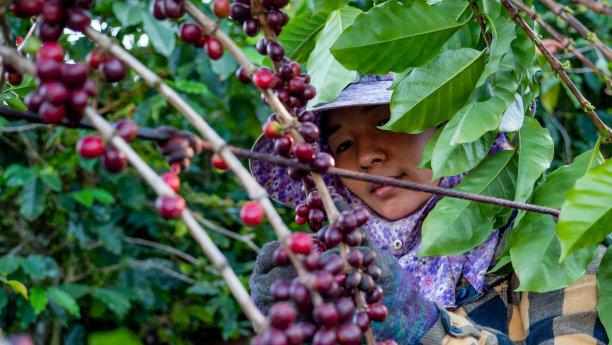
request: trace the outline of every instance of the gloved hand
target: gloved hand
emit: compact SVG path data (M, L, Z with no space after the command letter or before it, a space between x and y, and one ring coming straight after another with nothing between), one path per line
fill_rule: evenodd
M158 151L166 157L167 163L173 167L173 171L178 167L181 171L174 171L177 173L188 168L194 155L199 154L203 148L203 142L197 135L184 131L180 131L175 128L167 126L162 126L157 129L162 136L167 137L166 140L158 142Z

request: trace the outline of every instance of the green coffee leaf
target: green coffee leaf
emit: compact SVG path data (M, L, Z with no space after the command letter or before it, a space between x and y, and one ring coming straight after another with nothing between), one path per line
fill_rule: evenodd
M109 345L113 344L130 345L143 345L136 334L135 334L130 330L126 328L119 328L111 331L95 332L90 333L87 337L87 345Z
M603 257L597 272L598 305L597 308L599 318L603 325L609 335L612 334L612 247L609 247Z
M422 168L431 169L431 161L433 153L434 148L444 128L444 126L439 127L430 139L424 148L420 163L415 167Z
M314 0L314 3L313 10L315 14L319 12L329 12L334 11L341 7L347 3L348 3L348 0Z
M17 257L13 255L6 255L0 258L0 276L6 276L13 273L18 269L20 264L23 259L19 257Z
M176 41L176 36L175 27L168 21L159 21L155 19L149 11L143 10L141 9L140 13L142 18L144 32L148 35L150 41L157 52L167 57L171 55L174 49Z
M514 200L520 202L525 202L533 190L535 183L551 164L554 154L554 143L552 138L548 129L541 127L537 120L531 117L525 117L523 126L518 133L519 137L519 161L516 192Z
M61 307L67 311L71 315L80 318L80 309L75 299L71 297L68 293L58 288L52 287L48 288L49 297Z
M142 11L140 7L134 4L115 2L112 6L113 12L121 24L121 26L126 27L138 24L142 22L142 18L141 15Z
M44 311L48 303L48 298L47 293L45 289L39 286L31 287L30 294L30 303L36 315L37 315Z
M125 295L118 292L114 290L103 288L96 288L92 290L92 296L98 299L102 302L111 310L116 313L119 318L123 319L127 313L131 308L131 304L129 299Z
M46 196L44 186L38 177L32 177L19 194L18 198L18 202L20 206L20 215L26 219L32 221L38 218L43 213L46 200Z
M319 32L325 27L328 13L319 13L305 12L294 18L283 28L283 33L279 37L279 42L284 46L286 55L293 60L305 64L309 56L315 47L315 40Z
M22 295L27 301L29 298L27 289L24 284L18 281L14 280L3 281L7 285L15 292Z

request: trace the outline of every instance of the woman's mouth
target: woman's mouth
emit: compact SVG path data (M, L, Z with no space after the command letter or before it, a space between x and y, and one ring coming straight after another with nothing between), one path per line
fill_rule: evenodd
M370 186L370 193L374 194L376 197L381 199L385 198L389 196L395 191L396 187L389 185L376 183L372 183ZM401 175L393 176L386 176L387 178L391 178L395 179L400 180L406 175L402 174Z

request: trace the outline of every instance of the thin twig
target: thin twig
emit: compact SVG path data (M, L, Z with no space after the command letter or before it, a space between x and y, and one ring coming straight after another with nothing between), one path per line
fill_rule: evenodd
M50 125L40 124L30 124L28 125L18 126L6 127L0 128L0 132L8 133L23 132L32 130L40 128L48 128L49 126Z
M143 239L137 238L127 237L123 240L128 243L136 244L153 248L158 249L177 256L190 263L194 265L199 265L200 261L194 257L173 247L159 243Z
M476 2L470 2L470 5L475 18L477 21L481 29L481 31L487 45L489 52L491 49L491 38L487 32L485 23L484 22L482 18L483 16L480 12L480 11Z
M247 236L243 236L235 233L220 226L203 217L201 214L194 212L194 216L199 223L205 227L229 237L244 243L256 252L259 252L260 248L256 244L252 242L251 237Z
M552 68L553 72L557 73L580 103L583 110L595 125L597 127L603 138L604 142L612 143L612 130L608 127L603 122L594 111L595 108L592 105L581 93L576 87L566 73L561 64L541 41L537 35L525 22L520 15L520 11L513 7L508 0L501 0L501 2L507 10L511 19L517 23L528 35L549 62ZM544 1L551 1L549 0L541 0Z
M592 43L598 50L604 54L609 61L612 61L612 50L608 47L598 38L596 34L587 29L584 25L573 16L565 10L564 6L558 3L553 0L541 0L553 13L561 18L569 24L584 38L588 41Z
M161 270L163 272L177 279L192 285L196 283L197 281L187 276L170 269L156 262L148 261L140 261L132 260L130 261L116 264L98 268L92 271L83 273L75 276L70 280L67 279L67 282L74 283L99 274L118 270L129 267L149 267Z
M612 15L612 7L607 6L604 2L593 1L587 0L570 0L584 6L588 8L597 13L601 14Z

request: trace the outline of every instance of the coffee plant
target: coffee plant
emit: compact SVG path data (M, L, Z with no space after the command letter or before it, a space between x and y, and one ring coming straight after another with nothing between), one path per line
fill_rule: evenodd
M519 209L499 263L493 270L501 274L515 270L523 290L543 292L562 288L582 278L600 243L610 240L612 165L609 160L612 83L610 77L612 11L605 3L501 0L385 1L219 0L199 2L184 0L119 1L65 0L0 0L2 115L0 125L0 344L197 344L231 340L254 344L394 344L392 340L374 339L370 325L387 317L375 252L356 248L365 241L359 227L369 220L365 209L339 212L334 201L341 197L323 183L322 174L341 174L331 155L318 150L319 131L310 107L331 100L359 74L394 74L390 121L382 129L417 134L431 127L439 128L426 147L420 167L432 169L435 178L471 171L455 189L463 198L444 197L423 222L422 255L454 255L475 248ZM292 210L273 204L235 155L290 165L289 177L303 182L307 202ZM259 246L277 238L281 243L272 256L277 266L293 265L299 277L275 282L270 289L275 301L266 318L252 303L245 288ZM612 255L608 249L597 274L599 316L609 333L612 329ZM261 158L227 144L248 147L261 132L274 141L275 156ZM514 149L487 156L488 148L499 132L507 133Z

